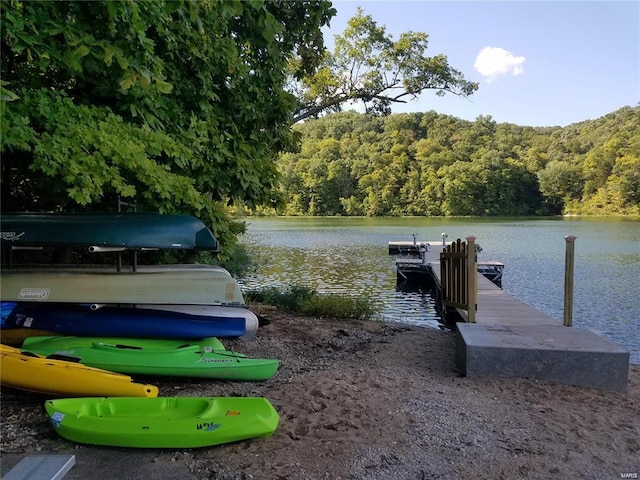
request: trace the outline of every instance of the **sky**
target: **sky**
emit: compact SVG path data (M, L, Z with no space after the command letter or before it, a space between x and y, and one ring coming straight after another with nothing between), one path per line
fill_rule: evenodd
M465 79L480 83L479 89L468 99L449 94L439 98L431 91L424 92L417 100L392 107L392 113L434 111L473 121L480 115L491 116L497 123L508 122L523 126L561 126L601 117L625 106L636 107L640 101L640 1L520 1L352 0L332 0L338 14L331 19L330 27L324 29L325 44L332 51L334 35L342 33L359 6L396 41L406 31L423 32L429 35L428 55L445 54L452 67L462 72Z

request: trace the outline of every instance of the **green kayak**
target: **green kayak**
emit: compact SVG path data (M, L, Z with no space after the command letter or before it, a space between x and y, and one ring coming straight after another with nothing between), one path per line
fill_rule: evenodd
M89 397L49 400L45 402L45 408L57 433L64 438L75 442L107 446L149 448L185 448L204 447L271 435L276 430L279 420L278 413L266 398L256 397L162 397L152 398L130 397Z
M25 338L21 346L25 350L41 348L52 351L62 350L77 347L90 347L95 343L102 343L138 349L152 348L159 349L175 349L181 347L193 345L198 345L205 351L225 351L226 349L220 340L215 337L211 337L194 340L143 338L97 337L58 336L49 336L43 335Z
M37 337L32 341L24 341L22 352L30 352L56 359L75 360L92 367L130 375L146 375L180 377L208 378L217 380L256 381L266 380L275 374L279 366L279 361L274 359L253 359L239 353L223 350L210 351L196 344L183 344L175 348L160 348L132 346L126 344L97 342L84 346L74 346L68 342L44 341Z

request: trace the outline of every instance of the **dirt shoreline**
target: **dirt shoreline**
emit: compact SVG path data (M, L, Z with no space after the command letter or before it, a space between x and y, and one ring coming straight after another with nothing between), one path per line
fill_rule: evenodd
M630 366L628 393L621 394L523 379L461 378L455 364L455 335L447 331L376 322L350 322L268 313L271 324L261 327L255 340L225 340L226 347L256 358L279 358L283 364L274 377L266 381L245 383L143 379L159 386L161 396L264 396L272 402L282 417L273 437L210 448L185 450L135 450L78 445L58 437L49 424L42 406L44 396L3 388L1 394L0 468L3 475L27 454L75 454L76 463L64 480L157 478L182 480L217 479L447 479L553 479L557 478L618 479L627 474L640 474L640 366Z

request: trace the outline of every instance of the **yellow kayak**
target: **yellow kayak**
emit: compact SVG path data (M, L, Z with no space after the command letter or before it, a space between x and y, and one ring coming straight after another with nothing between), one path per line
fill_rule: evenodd
M133 382L130 376L90 367L72 361L49 359L29 353L21 353L19 349L0 344L0 383L5 386L31 391L59 396L72 396L76 397L89 396L142 397L158 397L158 390L156 386L137 383Z

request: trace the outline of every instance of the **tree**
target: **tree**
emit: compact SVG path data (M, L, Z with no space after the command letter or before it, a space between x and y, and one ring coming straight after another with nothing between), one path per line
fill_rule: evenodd
M287 65L295 54L298 75L311 74L324 47L320 29L336 12L326 0L285 1L200 0L113 2L29 2L2 0L1 77L0 105L2 116L2 210L54 211L98 210L117 198L136 199L143 210L190 213L204 219L226 248L233 244L238 227L228 220L225 208L228 204L267 205L278 200L274 195L278 174L273 161L277 153L294 142L290 127L296 99L285 90Z
M580 165L573 163L562 161L551 161L541 170L537 174L539 181L540 190L550 208L553 213L560 213L565 205L579 199L583 189L584 181Z
M468 97L478 89L478 84L465 80L463 74L449 65L447 57L441 53L432 57L426 56L428 45L428 34L413 32L404 32L396 42L387 34L384 26L380 26L359 7L356 15L348 22L348 26L342 36L336 35L334 52L325 54L319 67L312 75L292 76L292 88L298 100L294 122L317 116L322 113L339 111L346 102L362 102L368 113L389 113L392 104L415 98L426 90L435 90L437 95L448 93Z

